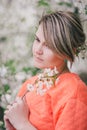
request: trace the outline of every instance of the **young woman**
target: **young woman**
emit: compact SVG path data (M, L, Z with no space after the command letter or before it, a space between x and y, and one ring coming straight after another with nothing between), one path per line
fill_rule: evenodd
M43 16L40 20L38 29L36 33L35 40L33 44L33 53L34 63L35 67L39 68L43 70L42 73L39 74L31 78L24 83L19 93L18 92L18 97L14 102L14 103L8 106L4 117L5 122L6 130L57 130L87 130L87 88L86 86L79 77L78 75L69 71L66 62L68 60L72 63L79 48L80 47L81 48L85 43L85 37L81 23L79 17L75 14L71 12L67 12L59 11Z

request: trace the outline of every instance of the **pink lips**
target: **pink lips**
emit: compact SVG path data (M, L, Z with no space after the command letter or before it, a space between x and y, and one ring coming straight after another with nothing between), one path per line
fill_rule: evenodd
M39 57L35 56L34 56L34 59L39 62L42 62L44 60Z

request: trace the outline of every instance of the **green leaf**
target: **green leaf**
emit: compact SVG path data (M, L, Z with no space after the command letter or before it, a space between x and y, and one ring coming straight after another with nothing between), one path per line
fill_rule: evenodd
M11 74L15 74L16 73L16 69L15 66L11 66L10 69Z
M4 91L7 92L10 88L11 87L7 84L5 84L4 87Z
M65 5L69 7L72 7L72 4L69 2L58 2L58 5L62 6Z
M58 2L58 5L64 5L64 2Z
M7 37L1 37L0 40L0 42L5 42L7 39Z
M4 90L0 88L0 95L1 97L4 92Z
M24 16L22 19L21 17L21 22L25 22L26 20L26 18Z
M72 7L72 4L68 2L65 2L65 5L69 7Z
M31 71L32 73L32 75L36 75L39 70L39 69L32 67L25 67L24 66L23 71L27 73Z
M23 71L27 73L32 69L29 67L24 67L23 70Z
M53 12L50 8L49 10L47 10L48 15L49 14Z
M32 75L35 75L41 70L37 68L33 68L32 71Z
M78 15L79 13L79 8L78 7L74 7L74 13Z
M11 73L12 74L16 73L15 61L14 60L10 60L5 63L6 68L7 66L8 68Z
M49 6L48 2L44 0L39 0L38 2L38 6Z
M10 60L6 62L5 65L8 66L12 66L14 62L14 60Z
M87 5L85 5L85 14L87 14Z
M85 10L85 14L87 14L87 10Z

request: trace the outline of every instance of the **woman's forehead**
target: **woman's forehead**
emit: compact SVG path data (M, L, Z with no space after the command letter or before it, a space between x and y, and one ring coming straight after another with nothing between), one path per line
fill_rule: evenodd
M43 26L41 25L40 24L36 33L36 35L40 40L41 38L41 41L45 42L44 34L43 30Z
M43 34L43 26L40 24L38 27L37 32L36 30L36 35L41 34L39 33Z

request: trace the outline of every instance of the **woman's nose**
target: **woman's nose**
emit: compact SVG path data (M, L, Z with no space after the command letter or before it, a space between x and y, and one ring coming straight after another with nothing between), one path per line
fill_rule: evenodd
M43 54L43 49L42 45L38 45L37 48L36 53L40 55Z

